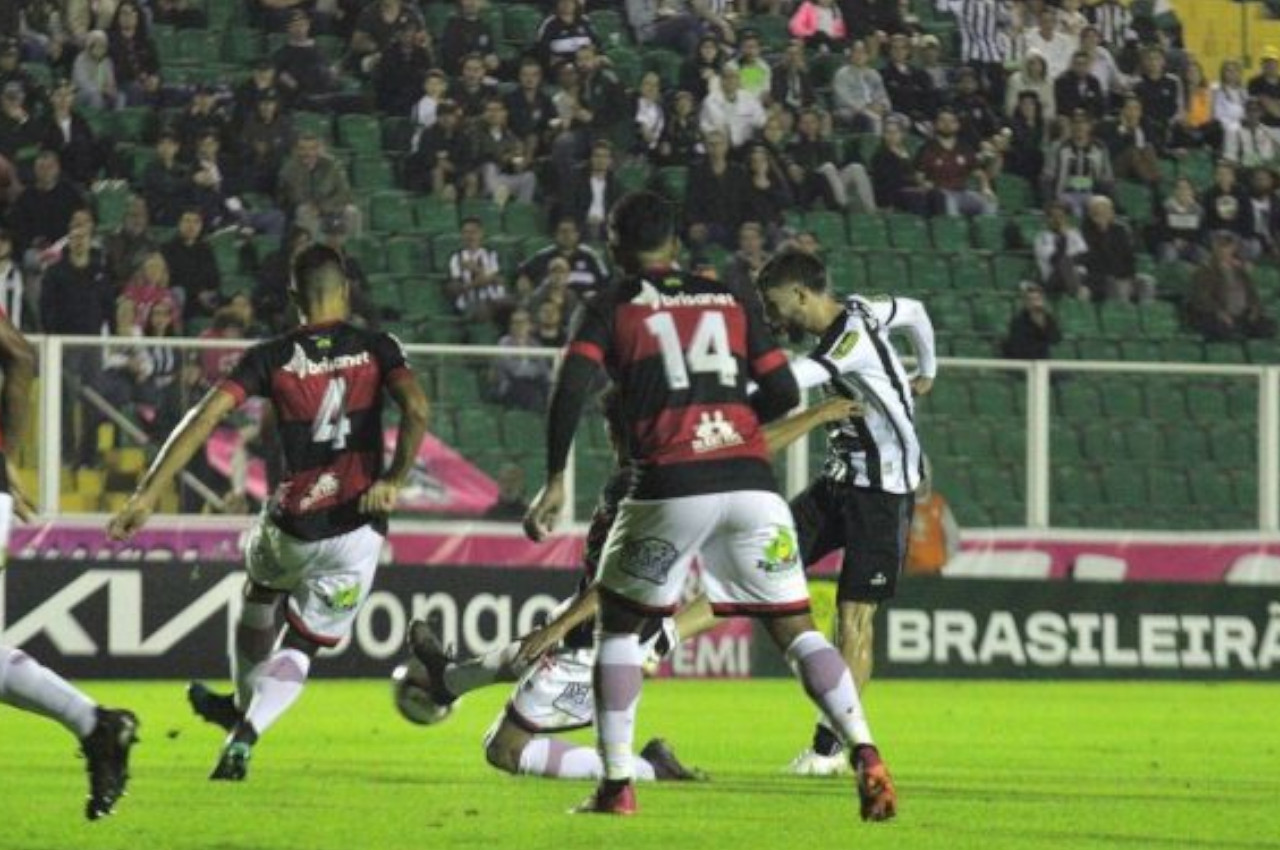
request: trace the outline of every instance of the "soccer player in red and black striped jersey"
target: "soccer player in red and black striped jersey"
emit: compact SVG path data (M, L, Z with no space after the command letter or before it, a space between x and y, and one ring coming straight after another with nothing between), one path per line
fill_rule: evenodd
M897 803L890 777L876 750L847 665L814 626L791 513L777 491L761 426L798 404L800 392L783 353L770 338L757 300L744 300L714 281L678 271L675 214L662 198L647 192L625 196L609 215L610 250L623 276L581 309L553 392L548 421L548 479L526 515L526 532L536 540L548 534L565 500L563 475L572 438L599 367L604 365L618 389L634 478L605 545L597 583L600 603L594 691L597 738L606 776L579 811L629 815L636 811L632 742L644 660L639 638L653 619L675 611L693 557L701 555L706 593L716 614L757 616L791 663L809 695L839 731L853 753L864 820L891 818ZM748 380L755 380L759 391L748 397Z
M244 545L248 582L237 632L233 673L237 688L236 697L218 697L194 682L189 694L197 713L231 732L211 779L243 780L253 744L299 696L316 652L345 638L370 590L386 532L386 518L394 506L426 430L427 400L396 339L350 325L350 285L341 256L323 245L302 251L293 264L293 295L305 323L299 329L250 348L230 375L211 391L172 433L134 494L108 527L113 539L127 539L145 524L162 492L207 440L217 425L249 396L267 397L274 406L287 473ZM401 408L398 439L390 469L383 469L383 391ZM285 625L281 636L276 624L282 608Z

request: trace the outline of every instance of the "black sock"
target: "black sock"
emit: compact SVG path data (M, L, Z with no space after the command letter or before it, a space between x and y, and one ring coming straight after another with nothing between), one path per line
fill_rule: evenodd
M240 720L232 734L232 742L245 744L251 747L256 744L258 737L258 733L247 720Z
M832 731L822 724L816 724L813 738L812 749L816 754L827 757L839 754L843 748L841 741Z

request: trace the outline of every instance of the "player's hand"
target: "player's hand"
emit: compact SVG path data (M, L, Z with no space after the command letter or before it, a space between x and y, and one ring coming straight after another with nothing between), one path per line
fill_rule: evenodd
M561 476L555 476L538 492L525 515L523 524L526 535L535 542L539 542L546 538L554 528L565 500L563 480Z
M390 481L384 479L376 481L360 498L359 510L363 515L386 516L393 512L398 500L400 489L399 485Z
M912 380L911 385L914 396L921 397L927 395L931 390L935 380L921 376Z
M107 531L109 538L115 541L127 541L142 528L150 517L154 509L154 499L140 493L134 493L129 499L123 508L110 520Z
M543 627L529 634L522 640L516 658L517 663L530 664L535 662L552 649L564 638L557 630L548 627Z
M862 401L836 396L831 396L814 407L821 424L835 423L851 418L860 418L864 416L866 411L865 405Z
M6 470L9 487L9 492L13 501L13 512L21 522L29 522L36 517L36 510L34 504L23 490L15 467L11 458L6 458Z

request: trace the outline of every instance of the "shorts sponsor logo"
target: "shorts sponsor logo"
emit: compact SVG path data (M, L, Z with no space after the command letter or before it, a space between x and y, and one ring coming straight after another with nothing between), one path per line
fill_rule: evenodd
M552 703L553 707L560 712L585 723L591 721L593 714L593 692L590 685L580 682L566 685L559 696Z
M888 584L888 579L883 573L877 572L870 579L869 584L874 587L882 587Z
M621 553L621 570L631 576L660 586L666 582L669 573L678 558L678 552L675 546L669 542L658 538L643 538L624 542Z
M343 613L354 610L358 605L361 593L361 589L358 583L344 583L320 587L320 597L327 607L336 612Z
M712 413L702 413L696 429L692 446L694 453L704 453L734 446L742 445L745 441L732 422L725 419L722 411L717 410Z
M785 526L777 526L772 539L765 546L762 559L757 562L757 567L766 573L782 573L797 568L799 564L799 552L798 547L793 529Z

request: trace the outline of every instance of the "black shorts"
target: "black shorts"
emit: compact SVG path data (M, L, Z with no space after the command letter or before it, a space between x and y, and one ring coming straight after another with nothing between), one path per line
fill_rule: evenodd
M797 529L802 557L805 565L813 565L833 551L844 549L837 599L850 602L880 602L894 597L898 578L905 564L913 507L913 496L857 488L822 476L790 503Z

